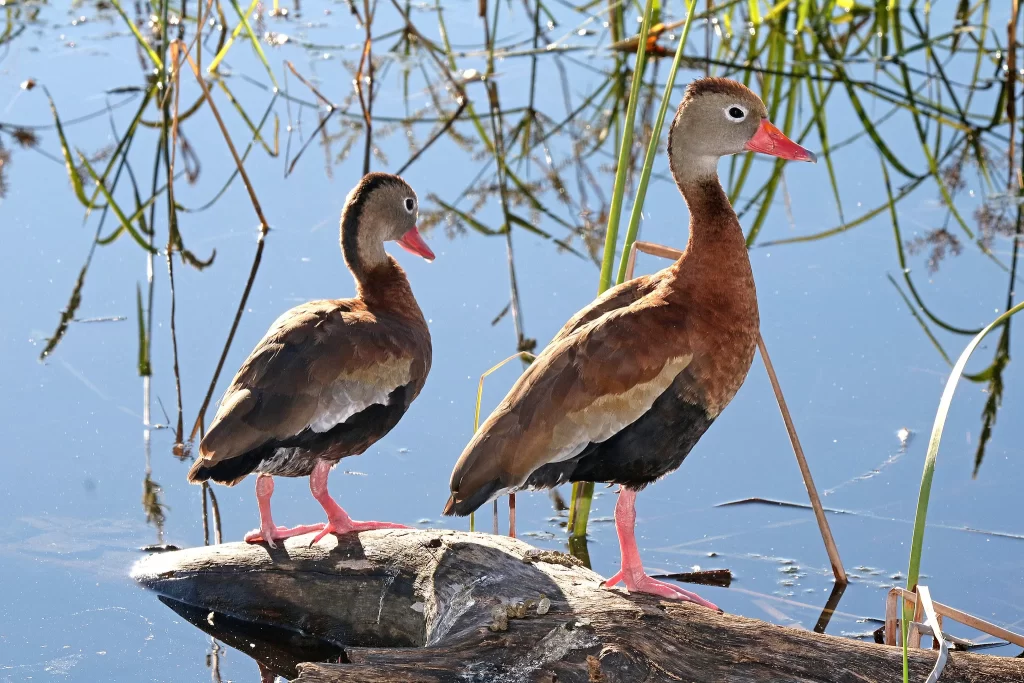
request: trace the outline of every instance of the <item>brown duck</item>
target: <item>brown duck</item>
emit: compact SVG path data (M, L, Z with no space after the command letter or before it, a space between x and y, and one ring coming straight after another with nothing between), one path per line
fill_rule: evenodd
M423 386L431 365L431 342L428 328L402 267L383 250L385 241L394 241L407 250L430 261L435 257L416 229L417 195L405 181L394 175L371 172L350 192L341 215L340 240L344 259L356 281L356 298L314 301L293 308L278 318L237 372L200 447L200 456L187 475L192 484L209 480L232 486L254 471L261 527L245 536L248 542L266 541L273 548L277 540L319 530L314 542L327 534L402 526L390 523L352 520L327 492L328 471L344 457L361 454L395 427ZM326 512L328 523L287 528L274 525L269 502L274 488L272 476L310 477L310 491Z
M727 79L705 78L690 84L669 131L669 167L691 213L687 246L682 256L670 267L610 289L575 316L559 332L476 433L453 470L445 515L467 515L494 497L520 489L553 487L566 482L591 481L621 484L614 516L621 550L621 569L605 583L623 581L627 589L715 606L694 594L648 577L643 570L634 534L636 492L679 467L682 461L741 386L750 368L759 331L756 292L741 225L716 175L719 158L751 150L790 160L815 161L814 155L791 141L768 121L764 103L744 85Z

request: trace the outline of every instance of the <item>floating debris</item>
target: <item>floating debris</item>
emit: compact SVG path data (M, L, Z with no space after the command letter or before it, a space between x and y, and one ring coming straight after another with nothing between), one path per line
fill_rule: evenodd
M681 582L720 587L729 587L733 579L733 575L730 569L698 570L696 571L654 575L652 578L677 580Z
M180 547L167 543L161 543L157 544L153 544L140 547L139 550L143 552L156 553L176 551L180 550Z

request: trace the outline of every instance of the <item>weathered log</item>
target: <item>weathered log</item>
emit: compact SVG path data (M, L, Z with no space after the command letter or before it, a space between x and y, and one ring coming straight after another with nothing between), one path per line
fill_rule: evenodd
M248 633L225 641L257 657L272 670L305 683L503 681L609 683L644 681L741 682L901 682L901 652L896 648L783 627L744 617L718 614L701 607L601 588L601 577L559 553L537 551L521 541L492 535L430 530L390 530L327 538L309 548L310 536L290 539L275 551L264 546L236 543L157 554L138 561L132 576L201 628L215 634L217 627L248 625ZM952 655L941 678L944 683L1024 681L1024 660L958 653ZM911 680L923 680L936 659L934 651L916 650L910 656ZM546 614L535 604L543 595L551 604ZM304 656L338 663L295 663ZM280 633L292 634L292 643L281 643ZM257 648L258 632L270 646Z

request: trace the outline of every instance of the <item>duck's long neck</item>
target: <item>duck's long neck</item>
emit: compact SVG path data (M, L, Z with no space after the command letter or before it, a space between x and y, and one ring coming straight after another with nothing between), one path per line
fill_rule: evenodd
M396 260L385 252L382 242L366 236L366 231L359 231L353 222L343 221L341 241L343 256L356 282L357 296L373 309L390 311L400 313L414 320L423 321L423 316L410 287L407 276Z
M695 172L677 174L677 183L688 207L690 216L688 241L684 253L673 267L678 289L706 297L710 305L738 308L737 312L756 311L756 297L752 273L743 232L735 212L720 182L714 165L702 169L700 164L683 166Z
M343 217L341 228L341 248L345 262L356 281L357 288L363 288L369 274L373 271L387 266L390 258L385 251L382 242L378 240L370 239L368 230L360 230L358 212L352 211Z

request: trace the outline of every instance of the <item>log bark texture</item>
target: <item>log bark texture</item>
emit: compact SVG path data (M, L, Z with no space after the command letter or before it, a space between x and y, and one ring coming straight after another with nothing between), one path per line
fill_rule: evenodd
M739 616L718 614L698 606L601 588L602 578L561 553L541 552L518 540L484 534L431 530L390 530L327 538L309 548L310 536L290 539L275 551L261 545L235 543L157 554L138 561L131 575L194 624L253 655L271 670L306 683L453 683L457 681L553 683L717 682L897 683L903 680L900 649L779 626ZM1024 682L1024 660L954 653L940 679L943 683ZM910 656L911 681L923 681L935 661L936 652L916 649ZM542 615L533 603L545 596L551 608ZM336 663L297 661L304 656ZM505 628L500 615L512 612Z

